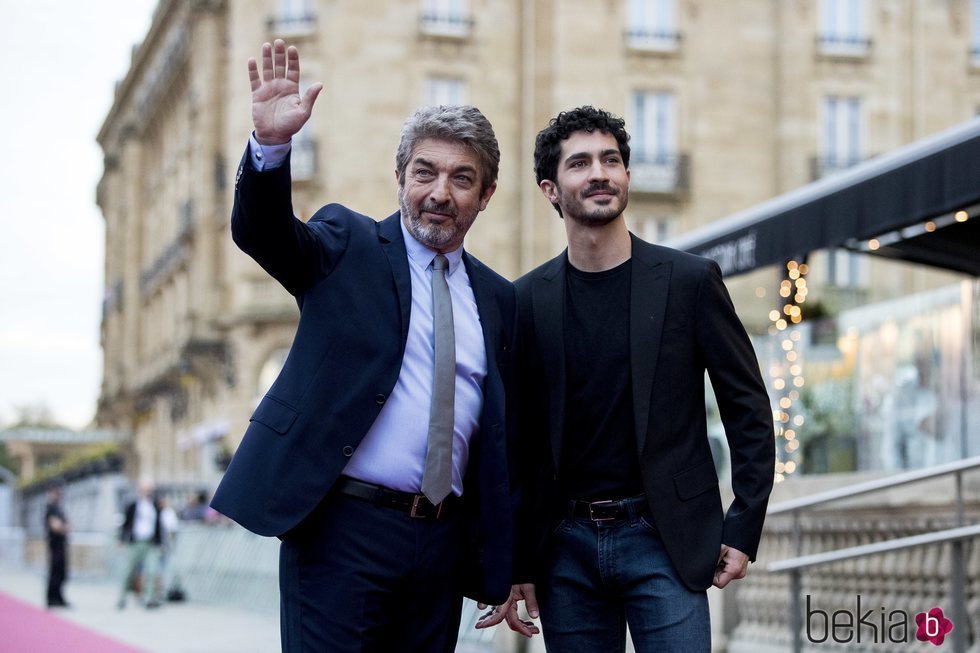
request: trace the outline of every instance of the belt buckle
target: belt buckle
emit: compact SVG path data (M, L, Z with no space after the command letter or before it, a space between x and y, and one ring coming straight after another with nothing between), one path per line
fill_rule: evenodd
M440 518L444 502L434 505L430 503L435 509L434 513L425 514L419 512L420 507L424 509L425 505L422 501L427 501L424 495L418 494L413 497L412 507L409 514L411 518L420 519L438 519Z
M596 522L602 522L615 520L616 516L596 517L594 507L598 505L603 505L616 503L612 500L602 500L604 501L589 502L589 512L591 521Z

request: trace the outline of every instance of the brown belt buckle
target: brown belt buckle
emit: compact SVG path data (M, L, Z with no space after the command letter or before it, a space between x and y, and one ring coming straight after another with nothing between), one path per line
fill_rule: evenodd
M594 522L599 522L610 521L616 519L614 516L602 517L595 517L594 507L598 505L612 504L615 501L611 500L605 500L603 501L590 502L589 505L590 519Z
M440 518L444 502L440 502L438 505L434 505L435 513L423 514L419 513L419 508L425 505L422 501L426 500L424 495L414 495L411 511L409 513L411 518L422 519L438 519Z

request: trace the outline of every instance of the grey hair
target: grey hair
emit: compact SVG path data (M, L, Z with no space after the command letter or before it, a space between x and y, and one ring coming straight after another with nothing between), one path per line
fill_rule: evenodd
M487 190L497 179L500 155L498 144L491 124L483 114L475 107L464 105L441 105L420 108L406 120L402 129L400 141L396 154L396 170L399 180L403 183L410 156L419 142L426 139L434 139L462 143L470 148L476 155L479 161L481 182L481 194Z

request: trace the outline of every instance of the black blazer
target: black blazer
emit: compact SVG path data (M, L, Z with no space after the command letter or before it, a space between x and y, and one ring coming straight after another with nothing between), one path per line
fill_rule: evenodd
M753 347L737 316L717 265L712 261L645 242L632 235L632 270L630 312L630 357L636 443L644 485L654 522L679 573L691 589L703 590L711 584L722 542L755 558L773 480L774 448L772 413ZM520 428L526 489L518 539L519 581L539 582L551 530L563 507L559 478L566 398L563 317L567 256L563 253L516 281L519 306L522 398ZM704 371L708 372L716 394L731 453L734 501L725 514L706 430Z
M381 410L398 377L408 332L412 286L399 212L379 222L333 203L320 209L306 224L292 215L289 165L261 173L252 168L247 151L238 174L231 232L236 243L296 297L301 313L295 339L279 376L254 411L247 430L212 501L212 507L260 535L281 536L298 525L326 495ZM514 371L513 357L516 338L516 300L512 284L464 252L463 259L477 303L486 347L487 367L480 431L472 442L463 499L468 527L468 550L464 556L467 596L497 604L507 597L511 580L512 514L506 440L513 429L505 419L505 394Z

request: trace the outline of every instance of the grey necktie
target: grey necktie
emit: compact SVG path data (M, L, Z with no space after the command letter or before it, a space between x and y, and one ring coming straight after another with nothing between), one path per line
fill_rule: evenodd
M439 254L434 257L431 281L433 304L434 360L433 387L425 467L422 482L422 492L434 505L440 502L451 492L452 478L452 450L454 427L455 363L455 344L452 305L449 289L445 276L448 262L445 256Z

